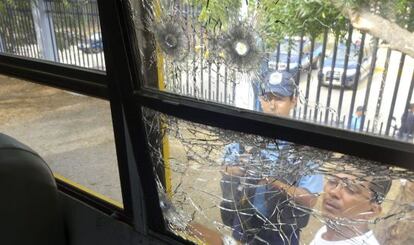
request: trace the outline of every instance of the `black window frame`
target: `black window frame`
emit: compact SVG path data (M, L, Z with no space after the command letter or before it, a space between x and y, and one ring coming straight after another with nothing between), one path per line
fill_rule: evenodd
M111 114L118 162L119 176L121 183L122 200L123 208L117 206L99 198L60 179L55 179L59 190L76 198L88 204L109 215L116 217L120 220L130 224L134 223L132 212L133 206L131 198L130 178L127 166L126 154L123 149L124 140L119 136L124 134L119 132L123 131L123 126L114 126L122 120L122 115L116 103L113 98L115 94L111 92L111 87L107 82L106 72L86 69L79 67L65 65L48 61L6 54L0 54L0 74L14 77L47 86L70 91L107 101L110 105L111 109Z
M157 72L145 69L146 74L141 74L142 60L138 49L139 41L135 33L129 0L98 0L99 15L101 24L107 73L43 61L0 54L0 73L30 80L34 82L80 93L109 101L111 108L124 208L121 210L105 202L64 183L59 183L59 189L109 214L116 213L118 218L132 225L135 229L151 236L155 236L171 243L188 243L185 240L169 232L165 226L159 202L155 179L146 138L141 107L147 107L166 114L194 122L236 131L270 137L274 137L293 142L357 156L376 161L380 164L389 164L414 170L414 148L412 144L393 140L305 122L271 116L227 106L162 92L144 86L144 80L155 81ZM143 40L152 41L151 35L144 32ZM154 50L145 50L146 56Z
M143 36L137 38L131 12L131 7L128 1L106 1L100 9L103 15L117 14L114 20L105 23L106 18L102 19L103 38L112 57L112 61L107 61L107 71L111 79L117 80L125 92L122 96L127 103L130 119L130 133L139 135L139 139L135 145L140 147L135 152L139 160L137 166L142 178L142 188L144 192L146 208L145 212L152 215L146 219L149 229L158 234L169 235L181 240L183 240L165 229L159 204L155 180L145 139L146 137L140 108L143 106L178 118L207 125L241 132L282 139L297 143L357 156L376 161L381 164L391 164L413 170L411 163L414 159L414 146L408 143L342 129L329 127L291 119L274 117L260 113L236 108L229 106L163 92L146 85L152 81L153 85L157 84L156 77L157 69L153 67L149 68L151 61L147 59L156 51L150 49L156 45L148 45L154 39L146 30L144 25ZM141 57L138 48L142 40L147 42L143 51L145 57ZM138 6L142 6L142 1L138 0ZM143 9L139 9L139 13L145 13ZM118 39L114 34L116 28ZM107 30L111 24L111 30ZM122 39L124 45L120 45ZM141 74L141 68L145 74ZM139 82L137 88L135 82ZM111 36L104 35L111 33Z

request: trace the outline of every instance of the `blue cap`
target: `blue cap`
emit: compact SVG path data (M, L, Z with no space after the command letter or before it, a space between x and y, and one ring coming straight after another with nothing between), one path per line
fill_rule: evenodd
M290 73L286 71L273 71L268 74L265 78L263 86L263 93L274 93L283 97L290 97L294 95L296 86L295 85L293 78L293 74Z

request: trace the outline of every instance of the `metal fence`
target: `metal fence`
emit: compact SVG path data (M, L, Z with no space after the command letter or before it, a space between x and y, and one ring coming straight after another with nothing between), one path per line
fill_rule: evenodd
M414 62L412 58L398 52L390 50L379 40L354 30L351 25L344 37L335 36L327 31L322 36L315 39L302 36L296 39L296 50L290 46L285 51L281 42L276 49L266 60L268 69L291 71L299 90L300 102L293 112L293 118L390 137L395 137L402 123L401 117L408 111L412 98L414 83ZM26 0L13 5L5 4L4 12L0 16L0 52L28 57L47 59L57 62L100 70L105 70L105 65L102 47L92 47L101 36L97 4L96 0L78 2L73 0L66 3L61 1L43 0L30 1ZM180 66L183 69L174 69L172 62L166 61L164 65L165 79L170 82L167 89L176 93L225 104L235 105L235 98L246 95L237 92L242 76L226 65L205 57L208 50L204 30L196 30L194 25L187 21L187 32L192 40L194 50ZM196 19L200 11L185 5L180 7L186 18ZM355 111L358 106L366 109L364 115L355 123Z
M310 69L300 69L295 79L297 85L301 88L300 83L305 83L306 87L302 86L304 93L304 103L295 109L294 115L296 118L363 132L392 137L397 136L397 131L400 127L402 115L408 111L412 98L414 83L414 70L413 60L405 55L391 50L385 47L380 47L381 41L375 38L369 38L365 33L359 34L357 52L352 55L353 35L354 30L350 26L347 37L341 42L338 36L334 37L333 49L330 55L326 57L327 45L330 37L326 31L322 41L322 52L318 60L319 68L315 73ZM363 107L363 113L357 123L355 113L357 107ZM345 44L344 57L338 57L340 43ZM314 85L316 89L312 99L310 84L315 77L317 81ZM341 73L335 74L338 66L334 63L341 59ZM349 69L352 58L357 61L355 68ZM347 72L353 69L354 76L348 76ZM306 76L306 80L301 78L301 73ZM310 101L314 101L314 106L309 106ZM327 66L326 59L332 59ZM312 49L316 41L312 39ZM351 80L351 85L347 85L347 80ZM299 56L304 54L300 49ZM300 59L297 67L301 67ZM403 139L413 141L409 137ZM310 57L311 63L315 57ZM352 57L356 53L359 57ZM322 99L322 90L325 94Z
M4 5L5 7L0 15L0 52L12 54L17 54L23 56L35 58L40 58L39 53L39 48L37 45L37 41L33 19L31 6L28 3L24 4L21 3L16 6L12 6L7 4Z
M57 49L56 60L62 63L104 70L105 68L103 52L103 46L93 48L93 42L99 41L98 39L102 40L99 19L98 7L96 1L82 1L82 3L72 3L69 7L58 1L48 0L46 3L47 14L53 29L56 40ZM80 49L79 45L90 46L83 50Z
M34 1L26 0L11 4L5 3L5 8L4 13L0 15L0 52L10 54L34 58L45 59L56 62L88 68L101 70L105 70L105 66L98 9L96 0L82 1L68 1L68 2L49 0L38 0Z
M409 136L399 135L397 131L401 128L403 114L408 112L409 106L413 101L412 97L414 85L414 60L399 52L390 50L385 43L364 33L357 32L350 24L344 36L335 35L326 30L322 36L314 39L302 36L289 38L288 43L295 39L297 46L288 45L287 51L283 41L279 43L275 49L264 62L269 70L286 70L292 74L299 90L299 102L292 115L295 119L314 122L320 124L404 140L413 141ZM177 66L176 62L167 59L164 65L165 79L168 83L167 89L175 93L221 103L233 105L239 96L249 99L246 93L238 91L242 77L233 69L229 69L225 62L221 63L204 58L209 46L203 42L209 39L204 37L205 30L195 30L196 26L186 20L186 30L194 50L186 59ZM198 15L190 6L179 6L184 14L184 18L191 18L196 19ZM363 108L361 117L355 114L358 107Z

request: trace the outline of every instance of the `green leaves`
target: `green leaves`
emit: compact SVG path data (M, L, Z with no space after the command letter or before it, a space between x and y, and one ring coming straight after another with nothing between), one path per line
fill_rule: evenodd
M237 18L239 12L241 7L241 0L195 0L193 1L188 1L195 4L195 6L201 6L201 12L199 17L199 21L200 21L209 29L215 30L218 28L227 28L227 27L231 20Z
M266 35L265 39L269 46L286 36L298 36L302 34L315 37L319 36L324 30L326 28L330 29L339 34L339 32L346 30L346 19L341 15L340 11L332 6L329 1L323 0L287 0L281 1L266 0L261 1L260 12L260 27Z
M249 21L255 23L257 30L268 47L274 46L277 41L282 39L287 36L298 36L302 34L313 37L317 37L327 29L337 35L342 36L346 33L348 20L341 12L342 8L338 8L338 5L344 8L349 8L357 10L362 9L370 11L380 15L395 22L404 28L414 29L414 1L410 0L305 0L201 0L187 0L201 6L202 10L199 19L209 30L226 29L232 21L240 21L240 14L243 1L247 1L250 17Z

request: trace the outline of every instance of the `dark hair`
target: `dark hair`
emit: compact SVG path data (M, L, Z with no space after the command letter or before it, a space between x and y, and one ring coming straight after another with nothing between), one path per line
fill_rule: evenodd
M374 179L370 181L370 188L373 193L372 201L377 202L375 203L381 204L385 199L385 198L391 187L392 181L388 176L374 176Z
M371 201L381 204L384 200L391 187L392 181L390 177L390 167L383 165L381 166L376 164L372 161L349 155L342 155L338 158L331 159L341 164L346 164L360 170L358 177L369 183L369 187L373 194Z
M363 106L358 106L356 110L357 111L365 112L365 107Z

